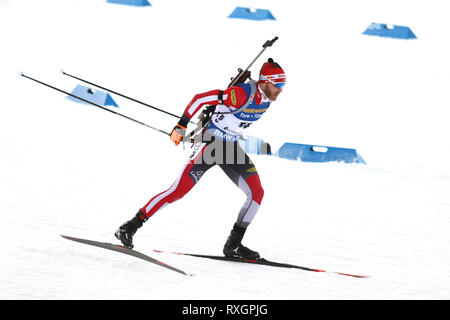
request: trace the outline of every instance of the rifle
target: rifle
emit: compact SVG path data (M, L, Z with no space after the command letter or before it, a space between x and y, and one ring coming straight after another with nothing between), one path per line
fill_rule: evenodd
M272 46L275 41L279 39L277 36L271 40L268 40L263 44L263 48L247 67L245 70L238 68L238 74L236 77L232 77L230 82L228 88L233 86L237 84L245 83L250 78L251 74L250 68L261 55L267 48ZM186 135L185 141L189 141L194 142L193 136L205 127L211 118L214 113L215 109L217 105L208 105L202 111L198 117L199 121L196 128Z

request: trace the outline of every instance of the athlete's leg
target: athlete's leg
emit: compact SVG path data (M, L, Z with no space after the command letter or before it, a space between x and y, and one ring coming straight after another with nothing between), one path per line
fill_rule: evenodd
M159 210L168 204L180 199L189 192L200 179L205 172L215 164L206 164L203 160L203 154L207 151L209 143L199 143L196 147L194 154L190 157L188 162L184 166L176 180L170 188L156 195L148 201L148 202L141 210L147 219Z
M201 143L196 144L196 148L192 156L191 156L173 185L169 189L154 196L145 206L141 208L135 216L130 220L121 225L114 235L121 241L123 245L128 247L133 248L132 239L138 228L140 228L145 221L164 206L177 200L182 198L187 193L188 193L199 180L204 172L205 172L214 165L205 163L202 156L205 151L208 150L208 143Z
M220 166L227 175L247 196L247 198L239 213L236 221L224 247L223 251L226 256L243 258L248 259L259 259L260 257L258 252L251 250L244 246L241 243L247 228L255 216L260 206L264 193L256 168L248 156L238 145L237 147L237 153L242 152L245 161L233 164L220 164Z
M246 194L247 198L238 215L236 222L237 225L242 228L247 228L255 216L261 204L264 195L264 191L262 187L258 173L254 164L245 152L237 145L237 156L245 160L240 163L234 164L218 164L221 168L234 183Z

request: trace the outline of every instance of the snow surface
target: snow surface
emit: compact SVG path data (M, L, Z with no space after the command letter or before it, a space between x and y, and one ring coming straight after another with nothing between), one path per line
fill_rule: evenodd
M450 298L449 256L450 234L449 106L450 52L447 39L450 26L444 1L249 1L151 1L152 7L138 8L91 0L0 1L1 52L0 57L0 203L2 239L0 266L0 299L444 299ZM59 93L20 76L20 72L70 92L79 82L60 74L61 69L180 115L194 94L226 86L238 67L246 67L267 40L279 35L279 42L265 52L252 70L256 74L261 62L272 56L286 70L288 82L278 101L248 133L271 142L275 151L285 141L352 148L356 148L368 165L333 163L304 163L253 154L265 191L264 201L243 242L269 259L332 271L371 275L367 280L337 275L213 261L152 252L152 249L219 254L245 197L218 168L211 169L189 195L155 214L135 236L136 249L197 276L187 277L135 258L65 240L59 234L117 243L112 233L155 194L169 188L185 161L190 148L174 147L166 136L91 106L75 103ZM169 132L177 120L114 95L121 112ZM365 36L361 34L372 21L410 26L418 40L399 40ZM261 22L226 18L237 5L270 9L277 20Z

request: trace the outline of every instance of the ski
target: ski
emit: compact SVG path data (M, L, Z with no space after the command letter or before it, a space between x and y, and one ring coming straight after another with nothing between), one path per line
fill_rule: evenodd
M167 253L188 256L202 258L224 261L245 263L263 265L275 267L300 269L302 270L314 272L324 272L333 273L345 276L360 278L368 278L369 276L360 275L338 272L332 272L324 270L319 269L311 268L285 263L276 262L268 260L263 258L256 260L236 258L237 257L229 257L214 255L210 255L187 253L173 252L157 250L153 250L154 252L161 253Z
M119 245L103 242L96 241L61 235L63 238L77 242L93 246L110 250L114 251L135 257L155 264L176 272L188 276L192 276L192 274L189 274L183 271L146 255L142 253L126 247Z

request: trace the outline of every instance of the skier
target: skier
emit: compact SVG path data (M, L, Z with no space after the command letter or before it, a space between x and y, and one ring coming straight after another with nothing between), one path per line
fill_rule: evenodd
M185 136L187 125L196 112L200 110L204 105L217 105L207 125L195 139L194 151L176 180L170 188L154 196L146 205L141 208L133 218L119 227L115 234L125 247L133 248L133 237L138 228L154 214L166 205L180 199L192 189L206 171L215 165L219 165L228 177L246 194L247 198L229 235L223 249L224 256L255 260L260 258L259 253L242 245L243 236L259 208L264 194L258 173L253 163L243 149L239 146L238 139L246 128L261 117L282 91L286 81L285 73L278 63L270 59L261 67L258 81L251 80L245 83L234 85L223 91L215 90L196 95L188 105L179 121L170 134L170 138L177 146Z

